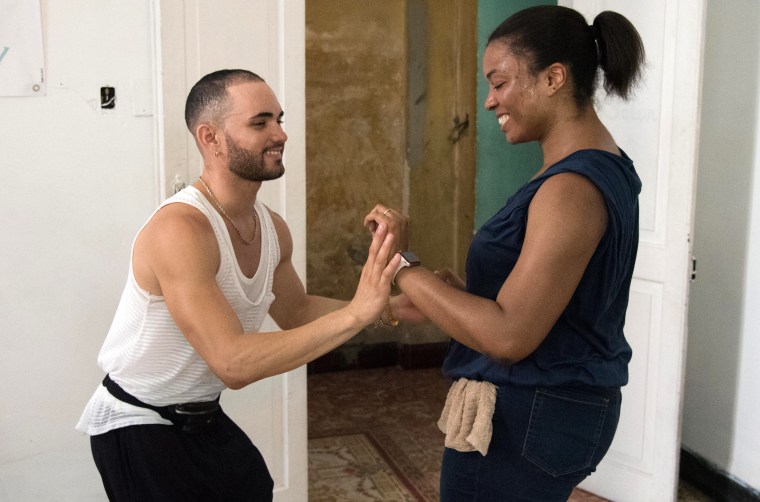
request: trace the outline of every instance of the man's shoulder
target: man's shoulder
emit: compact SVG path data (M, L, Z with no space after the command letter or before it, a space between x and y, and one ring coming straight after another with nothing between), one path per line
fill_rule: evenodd
M177 227L181 228L186 227L192 228L197 227L201 230L212 230L210 221L206 215L198 208L192 205L180 202L166 204L158 209L149 223L154 223L163 227Z
M267 212L270 216L274 227L281 254L280 258L287 257L289 258L292 252L293 243L292 242L292 238L288 224L281 215L264 204L264 206Z
M278 236L278 239L282 240L284 233L289 235L290 231L287 223L283 217L278 213L272 209L268 206L264 205L265 209L270 216L271 219Z
M156 295L168 295L166 285L176 283L177 279L186 280L191 276L208 278L212 280L219 265L219 250L214 231L207 217L194 207L186 204L174 203L162 207L153 215L136 237L132 261L135 279L141 288Z
M151 218L144 227L138 238L157 240L170 247L182 246L189 242L202 243L206 241L215 242L216 238L209 219L197 208L191 205L183 203L173 203L162 206Z
M270 216L273 222L277 226L284 225L287 229L287 224L282 216L266 204L259 203L266 211Z

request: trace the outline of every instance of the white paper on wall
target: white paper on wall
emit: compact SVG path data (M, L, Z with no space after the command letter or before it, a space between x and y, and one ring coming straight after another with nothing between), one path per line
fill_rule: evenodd
M39 0L0 0L0 96L43 96L46 92L41 21Z

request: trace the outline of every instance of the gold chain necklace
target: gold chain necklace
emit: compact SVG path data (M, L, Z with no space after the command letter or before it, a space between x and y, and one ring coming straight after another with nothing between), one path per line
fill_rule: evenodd
M252 238L250 241L245 239L237 226L227 213L221 204L212 192L202 177L198 178L205 188L207 192L221 213L231 224L242 241L247 245L253 244L256 238L258 231L258 217L254 208L252 206L252 211L254 218L254 233Z

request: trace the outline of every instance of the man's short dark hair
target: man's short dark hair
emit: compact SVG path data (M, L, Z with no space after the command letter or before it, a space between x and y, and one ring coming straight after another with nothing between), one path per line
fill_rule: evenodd
M256 74L247 70L237 69L226 69L213 72L203 77L192 87L186 101L185 112L185 120L188 128L192 134L197 124L204 120L215 121L227 110L228 100L228 95L226 90L229 86L244 82L265 82L262 78Z

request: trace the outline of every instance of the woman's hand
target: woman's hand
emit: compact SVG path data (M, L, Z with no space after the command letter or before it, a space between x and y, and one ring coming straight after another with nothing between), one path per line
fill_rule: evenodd
M409 246L410 236L410 225L409 218L402 213L381 204L377 204L364 218L364 225L369 228L370 232L374 234L379 225L383 224L388 228L388 232L396 237L393 248L393 252L407 250Z
M411 301L406 294L402 293L401 294L394 296L390 299L391 311L397 320L416 323L429 322L429 320L426 315L421 312Z
M458 276L456 274L453 270L447 267L443 268L435 271L435 274L445 282L450 285L456 288L464 291L466 289L466 285L464 280Z
M406 294L402 293L395 296L390 299L391 310L394 314L395 318L399 320L418 323L430 321L427 317L409 298ZM464 291L466 286L464 281L453 272L454 271L447 267L434 271L437 276L446 283L453 287Z
M379 223L374 232L372 242L369 249L368 256L362 271L355 295L346 308L353 316L359 320L362 326L369 325L380 317L385 307L389 297L392 278L401 256L395 251L394 242L394 234L388 232L388 227L383 223Z

